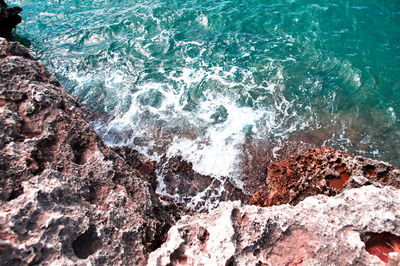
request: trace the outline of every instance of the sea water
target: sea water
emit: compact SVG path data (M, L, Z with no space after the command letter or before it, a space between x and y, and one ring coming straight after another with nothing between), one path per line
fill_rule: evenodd
M23 23L18 26L15 33L31 40L31 50L57 77L67 90L100 116L93 123L97 131L110 145L131 145L155 159L164 156L181 155L193 164L194 169L204 174L239 177L236 183L240 186L241 166L256 159L275 160L301 148L324 145L343 150L353 155L361 155L388 161L400 167L400 2L379 0L246 0L174 0L113 0L59 0L55 1L33 0L14 0L7 3L23 7Z

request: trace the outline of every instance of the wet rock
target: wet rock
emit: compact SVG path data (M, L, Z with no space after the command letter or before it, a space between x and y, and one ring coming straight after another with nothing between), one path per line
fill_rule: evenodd
M225 177L217 178L201 174L193 170L193 167L191 163L186 161L180 156L176 156L169 158L164 156L160 161L158 170L162 178L161 183L161 190L165 193L173 196L179 199L189 207L198 211L204 210L217 205L220 201L235 200L240 200L245 203L249 202L251 196L242 192L242 190L236 187Z
M241 150L239 169L240 169L240 177L243 184L243 188L246 193L250 194L254 194L259 190L264 187L267 179L268 170L268 166L275 160L273 152L274 148L268 141L256 140L248 137L243 144Z
M358 156L352 157L341 151L336 151L332 148L313 148L302 154L293 154L284 160L270 164L267 169L267 181L259 184L259 190L254 194L250 204L262 206L269 206L289 203L295 205L307 197L319 194L323 194L332 196L337 194L346 189L357 187L370 184L377 184L390 185L400 189L400 169L394 167L387 163Z
M0 265L46 264L50 263L63 265L80 264L142 264L146 262L149 253L161 245L168 230L179 218L183 209L174 204L172 200L159 200L150 183L154 178L154 165L135 152L126 148L116 149L117 153L103 142L86 120L86 110L79 105L73 96L68 95L56 79L23 47L0 38L0 240Z
M358 188L350 189L334 197L320 195L307 198L295 206L287 205L275 206L267 208L242 205L239 201L221 203L219 207L208 214L197 214L193 216L186 216L170 229L167 240L161 247L150 254L148 265L274 265L324 265L328 263L332 265L383 265L384 261L368 250L371 245L365 238L368 234L381 234L387 232L396 236L400 235L400 191L388 186L381 188L371 185ZM390 258L395 260L398 255L396 251L390 253ZM370 241L382 241L369 237Z
M199 193L207 189L213 182L213 178L209 176L199 174L192 169L192 163L186 161L180 156L175 156L171 158L167 158L164 156L161 160L160 165L162 165L161 170L162 174L164 178L165 187L165 191L169 194L174 195L179 195L185 198L189 198L195 196Z
M18 13L22 12L22 8L18 7L15 7L11 8L6 4L4 0L0 0L0 37L6 38L10 42L12 38L12 29L16 27L22 20L22 19Z

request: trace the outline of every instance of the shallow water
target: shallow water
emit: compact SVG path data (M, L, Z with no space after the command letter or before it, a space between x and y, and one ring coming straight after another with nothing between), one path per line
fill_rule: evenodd
M81 102L101 113L107 113L111 119L95 121L96 129L109 144L130 144L156 159L165 154L170 156L180 154L194 164L194 169L202 173L237 177L242 174L242 165L253 161L272 160L309 146L328 145L358 155L381 159L400 167L400 4L396 1L365 0L361 1L332 0L328 1L258 1L252 0L204 1L122 1L40 1L23 0L8 2L24 7L23 21L16 33L31 40L33 53L56 75L67 90L77 96Z

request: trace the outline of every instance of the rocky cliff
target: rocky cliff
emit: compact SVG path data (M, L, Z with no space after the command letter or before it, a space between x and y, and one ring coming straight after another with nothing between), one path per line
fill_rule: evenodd
M310 265L336 264L374 265L399 263L400 243L400 170L386 163L361 157L353 157L330 148L312 149L302 154L294 154L282 161L269 164L262 175L268 178L245 179L243 191L233 186L227 178L216 179L196 173L190 164L179 157L161 159L158 164L130 147L108 147L93 130L87 119L89 112L67 93L55 78L23 46L0 39L0 264L6 265L48 264L77 265L93 264L154 265ZM198 210L203 206L192 198L217 205L221 200L220 206L212 211L192 214L183 204ZM164 192L182 201L178 203L168 196L156 194L157 180L156 170L164 176Z
M139 156L132 158L137 163L133 165L123 157L106 145L85 119L86 111L64 89L54 77L23 47L17 43L12 43L0 38L0 238L0 265L53 263L60 264L92 263L97 264L142 264L146 262L148 253L160 246L165 234L179 215L173 204L160 202L151 185L152 175L139 167L148 163Z

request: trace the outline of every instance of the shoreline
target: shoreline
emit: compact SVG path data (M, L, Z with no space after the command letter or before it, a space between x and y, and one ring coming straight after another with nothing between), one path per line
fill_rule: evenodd
M264 170L266 177L253 177L246 181L251 193L247 195L225 180L219 183L211 177L195 173L191 164L178 157L165 159L165 178L170 180L166 191L183 194L181 203L157 193L156 163L128 147L108 147L86 120L87 116L81 106L27 49L18 44L0 39L0 120L2 124L0 133L1 214L1 240L0 247L2 264L57 263L69 265L78 263L107 264L140 264L159 265L198 262L205 258L212 264L228 263L239 264L254 262L279 264L292 263L318 264L334 258L337 263L364 262L372 263L399 261L397 246L400 242L400 211L394 207L400 205L400 170L384 162L357 156L353 157L330 148L316 148L301 154L294 154L283 160L272 163ZM199 196L220 203L219 207L208 212L196 213L203 205L191 205L191 199ZM322 236L327 217L331 217L329 239ZM279 257L290 259L282 261L270 254L269 247L280 247ZM317 256L313 251L328 242L337 245L337 250L328 245ZM305 239L307 244L300 247L291 244ZM198 252L191 253L190 245L198 247ZM273 207L259 207L246 205L247 203ZM383 257L378 255L376 250L387 253ZM356 218L348 216L347 211L355 213ZM346 237L338 236L339 232L346 232ZM275 222L259 223L258 219ZM391 243L392 247L385 246L385 241ZM359 200L357 195L366 195ZM368 195L375 195L368 201ZM357 226L357 219L363 223ZM295 213L303 213L307 218Z
M65 43L62 38L57 40L56 42L48 42L43 39L40 41L40 36L38 39L29 33L29 28L22 24L20 30L29 36L29 35L36 39L36 43L33 50L37 51L37 55L50 69L53 65L52 72L58 74L60 79L67 88L69 92L72 92L80 97L81 97L82 101L93 108L99 107L99 109L103 110L108 109L108 111L116 106L111 104L104 104L104 98L112 98L111 96L117 91L119 91L119 86L123 92L126 88L127 93L125 98L125 91L123 97L115 97L117 103L122 102L126 99L131 99L126 101L132 101L131 106L139 105L140 96L143 90L143 95L150 95L147 90L142 88L142 86L136 88L136 85L132 85L132 89L129 84L121 83L121 86L107 85L104 89L101 76L107 77L105 79L106 83L115 78L117 80L128 80L127 83L131 83L130 74L123 71L123 66L108 66L107 60L101 61L105 63L97 65L96 61L101 58L94 56L97 51L89 49L94 54L86 54L87 47L81 43L80 44L76 43ZM340 118L332 120L328 119L329 117L328 115L326 119L317 119L313 120L314 114L318 114L320 112L318 111L330 113L330 110L334 110L334 109L324 110L323 106L319 109L310 111L312 121L309 123L315 123L310 126L314 129L317 127L324 127L328 130L320 130L317 132L301 132L298 134L294 133L284 137L285 138L291 138L295 139L306 140L303 142L308 142L313 144L316 142L322 143L325 140L329 140L326 143L327 146L337 145L333 147L337 149L345 150L349 153L355 155L362 155L373 158L390 162L391 164L399 166L396 154L396 151L399 146L397 144L396 135L398 133L396 129L397 125L395 120L391 121L394 123L392 126L388 125L387 127L376 126L377 130L373 130L378 134L372 134L365 128L369 126L367 125L375 125L372 120L376 117L376 120L382 121L382 124L386 123L384 117L385 116L378 116L380 112L368 114L367 117L371 117L371 120L367 119L358 119L358 115L351 112L349 114L345 113L342 117L343 119ZM134 138L128 137L133 135L130 133L139 127L133 127L126 130L128 136L127 138L121 137L123 134L117 134L120 133L125 133L123 129L119 130L112 131L110 135L116 135L116 138L127 139L128 139L127 143ZM160 129L156 126L151 125L147 128L143 127L141 132L136 135L134 132L133 136L137 136L139 140L142 134L143 136L145 132L153 131L157 131ZM105 46L95 46L91 48L99 48L99 52L105 56L103 59L107 57L107 50L101 50L101 47L107 47L108 44L113 43L113 39L106 39L107 40L103 40ZM139 65L139 68L136 68L138 75L134 74L135 67L133 71L132 79L136 80L135 83L141 77L148 76L145 74L141 74L145 72ZM129 120L129 116L135 116L131 113L126 116L127 123L120 128L127 128L138 119ZM342 138L343 137L336 137L335 139L331 136L334 132L336 136L340 135L342 131L339 129L347 130L347 128L350 133ZM97 72L97 70L102 73L111 72L111 75L101 75L99 79L95 76L91 75L90 72ZM73 67L70 60L67 59L71 56L73 57L73 62L79 62L80 67L80 71ZM202 164L197 162L202 160L198 158L199 156L196 155L189 159L195 164L195 169L198 164ZM41 22L34 18L27 18L26 26L30 23L34 22L35 24ZM329 122L326 121L335 121L335 123L344 125L342 127L336 126L329 128ZM123 64L127 63L135 65L136 59L126 61L122 60ZM178 142L177 145L174 145L175 150L181 148L182 151L186 150L186 147L181 147ZM159 141L161 138L154 137L146 139L149 141ZM156 85L151 82L148 83L143 81L141 85L149 85L149 87ZM135 93L130 94L129 89L138 90L141 92L135 94ZM86 35L91 36L91 33L88 28L84 30ZM330 78L330 75L335 78L336 73L329 74L329 72L324 75ZM74 57L73 54L74 54L73 50L76 50L81 56ZM63 49L59 49L61 44L64 46L70 47L71 49ZM162 122L168 121L166 125L172 124L168 118L162 120ZM100 22L102 28L107 29L105 22ZM160 81L160 86L168 85L169 80L164 83ZM50 11L54 11L53 9L56 5L52 5L48 7ZM223 149L214 149L212 146L209 150L211 151L209 152L221 150ZM303 115L294 115L294 122L297 116L300 120ZM160 114L158 110L151 110L156 115ZM258 141L262 142L264 137L264 136L259 137ZM156 89L164 95L164 90L160 89ZM82 38L81 41L84 42L88 41L87 38ZM97 59L93 60L86 61L87 59L92 57ZM91 64L95 64L96 68L92 70ZM151 81L151 76L158 74L156 73L152 73L149 77L150 81ZM100 34L99 37L101 39L107 37ZM120 121L116 121L115 125L121 125ZM106 134L99 134L105 139L106 139ZM242 144L242 137L240 140L235 143ZM91 86L92 82L92 80L98 85ZM213 138L208 135L205 141ZM107 140L112 144L113 137ZM285 89L286 88L283 83L280 89ZM169 77L166 75L161 75L164 79ZM344 90L351 89L344 86L342 89ZM364 94L364 90L360 90L360 95ZM89 98L92 96L84 96L86 95L94 95L92 100ZM184 157L191 153L194 154L194 152L187 152ZM128 103L123 105L128 108L130 104ZM307 119L306 119L300 123L303 124L307 122ZM391 135L390 139L386 137L388 133ZM321 145L318 144L310 146L318 147ZM143 60L147 64L151 64L149 61ZM198 136L203 140L201 132ZM49 18L43 17L44 22ZM268 108L268 106L264 106L260 109L265 110L262 108ZM155 124L152 117L152 122L148 124ZM169 140L167 135L165 142L169 141ZM122 41L119 39L115 39L116 42ZM190 141L187 141L188 145L186 146L190 146ZM53 57L52 58L51 54L58 55ZM192 74L197 72L195 68ZM336 113L332 111L332 115L336 115ZM319 122L323 123L323 126L319 125ZM126 111L121 111L121 117L124 112ZM25 5L23 6L29 8L29 5ZM375 154L381 158L376 158L375 155ZM134 48L132 52L137 52ZM124 59L120 55L119 59ZM69 73L73 73L73 75L69 76ZM123 76L117 75L119 72ZM247 138L243 143L247 143ZM157 66L154 70L158 71ZM269 79L264 80L268 83ZM230 115L234 116L233 111ZM199 142L195 142L195 145L200 143ZM329 91L329 85L326 89ZM138 113L142 114L143 112L139 111ZM87 64L84 62L92 62ZM83 80L87 79L87 83ZM366 125L366 127L360 126L362 125ZM268 149L265 153L269 153ZM222 172L226 173L229 171L224 171ZM123 46L124 50L127 47ZM272 132L270 135L275 135ZM137 61L142 62L141 59ZM161 72L165 70L160 69ZM116 139L116 141L117 143L119 139ZM232 168L226 167L230 170ZM286 125L283 129L287 128ZM76 31L73 31L75 35ZM66 34L72 34L71 32ZM74 38L70 39L74 41ZM136 40L130 40L133 42ZM74 46L76 47L72 49L72 47ZM301 79L301 76L297 77ZM181 84L185 86L185 83ZM264 89L261 86L260 89ZM293 94L291 98L293 100ZM345 105L344 101L342 105ZM104 126L108 126L105 123ZM371 127L375 129L375 126ZM291 146L297 146L296 144ZM363 155L362 152L366 152ZM221 153L217 154L221 156ZM282 159L287 156L285 156L280 159ZM235 161L233 159L229 161ZM65 54L66 58L63 57ZM77 88L75 91L74 87ZM362 106L360 109L363 110ZM66 61L62 63L65 59ZM123 73L119 70L121 69ZM394 107L396 111L396 107L394 106ZM366 110L366 115L368 112ZM222 119L223 117L217 119ZM269 135L268 133L264 135ZM387 141L385 143L385 138ZM192 149L195 151L197 149ZM217 158L219 156L214 156ZM77 51L76 49L81 50ZM115 51L118 53L118 50ZM393 145L393 148L390 146ZM199 153L199 150L196 151ZM115 72L113 71L115 68ZM355 104L358 102L354 102ZM120 113L119 111L116 113ZM248 117L252 117L251 115ZM289 155L289 153L285 155ZM214 168L218 168L218 166ZM357 107L358 110L358 104Z

